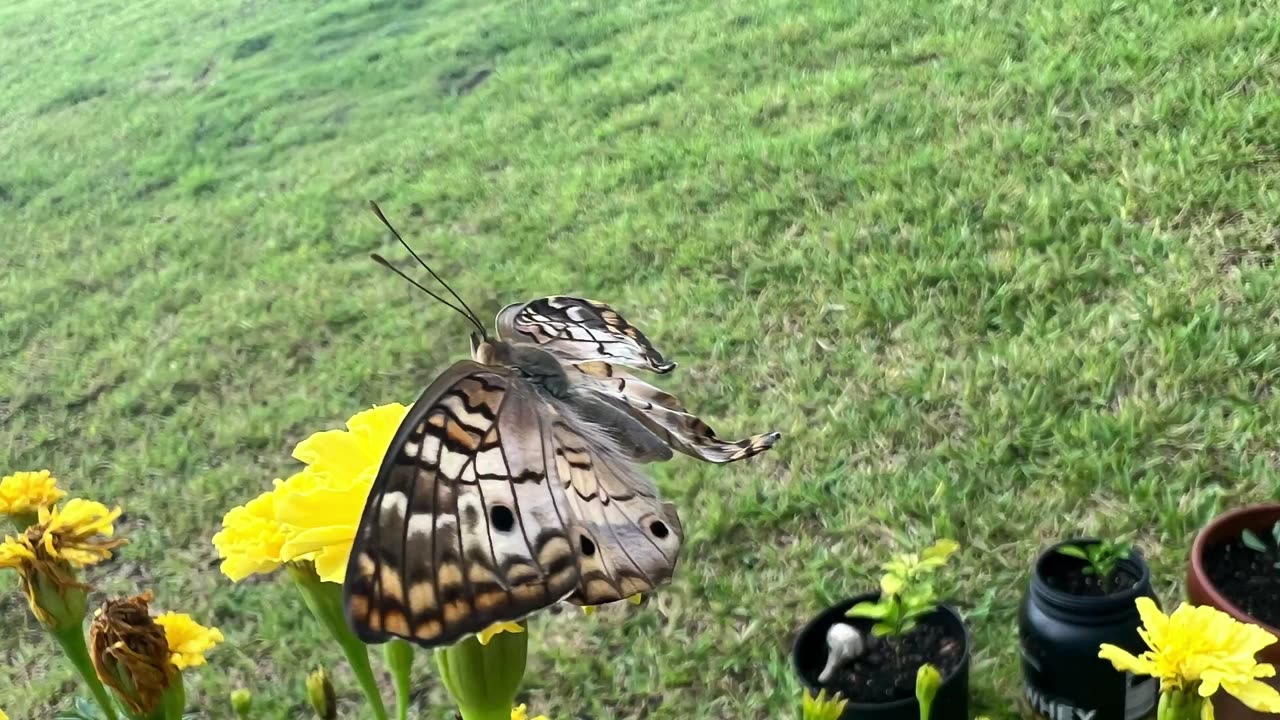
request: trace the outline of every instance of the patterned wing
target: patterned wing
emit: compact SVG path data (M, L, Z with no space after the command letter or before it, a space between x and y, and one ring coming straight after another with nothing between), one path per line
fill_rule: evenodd
M600 361L571 364L578 373L573 375L579 385L614 401L614 404L625 408L650 431L672 448L696 458L713 463L727 463L751 457L771 448L782 436L777 432L765 433L734 441L721 440L709 425L696 416L688 412L675 396Z
M549 438L555 461L547 466L565 493L574 524L572 540L579 559L580 579L575 591L565 599L577 605L594 605L618 601L655 588L670 579L676 564L684 533L673 504L662 502L652 481L647 478L618 451L607 438L593 435L588 426L573 421L572 411L562 407L560 418L551 422Z
M507 306L498 314L496 324L499 338L509 342L532 343L568 362L605 361L666 374L676 367L676 363L667 361L638 328L634 327L608 305L590 300L564 296L553 296Z
M504 369L463 360L448 370L425 391L398 430L368 497L347 569L344 593L347 618L364 642L382 642L395 635L428 647L447 645L500 621L515 620L565 598L580 605L612 602L651 589L671 578L683 534L674 507L661 501L652 482L632 465L610 437L598 431L569 405L541 396L530 384Z
M581 577L573 544L579 542L558 477L549 478L546 459L547 433L541 415L546 405L528 384L503 369L461 360L444 373L422 395L396 433L366 503L343 585L347 618L364 642L382 642L395 635L428 647L446 645L500 621L516 619L559 601L574 591Z

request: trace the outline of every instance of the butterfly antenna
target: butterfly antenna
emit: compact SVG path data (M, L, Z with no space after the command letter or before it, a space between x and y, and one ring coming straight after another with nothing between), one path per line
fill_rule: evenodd
M484 329L481 325L472 315L444 299L421 284L391 264L390 262L380 255L376 254L371 254L371 258L379 264L389 269L434 299L460 314L466 318L480 330L483 336L485 333Z
M386 218L377 203L371 200L370 206L379 219L393 234L400 243L410 254L416 260L425 268L436 281L440 283L465 310L463 314L468 316L474 324L480 329L482 336L487 337L487 333L478 317L458 294L419 256L413 250ZM457 307L432 294L438 300L461 312ZM385 260L380 261L390 267ZM413 283L425 291L421 285Z

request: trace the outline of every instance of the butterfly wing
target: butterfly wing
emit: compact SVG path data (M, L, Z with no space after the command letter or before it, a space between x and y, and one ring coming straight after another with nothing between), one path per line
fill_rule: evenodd
M640 330L629 323L616 311L607 305L596 301L565 296L553 296L510 305L499 312L496 322L498 337L508 342L531 343L567 362L605 361L661 373L670 372L677 365L665 359Z
M580 580L574 592L566 600L578 605L594 605L617 601L654 589L670 579L677 561L684 532L673 504L662 502L652 481L643 475L607 437L596 435L589 425L576 421L571 408L561 407L550 427L550 444L555 460L547 466L564 490L575 525L571 534L579 562Z
M728 463L754 456L772 447L782 436L777 432L763 433L740 440L729 441L721 440L709 425L686 409L675 396L615 368L606 362L594 361L572 364L573 376L579 386L613 401L614 405L625 409L651 432L673 449L702 460L715 463Z
M366 502L343 586L347 618L364 642L382 642L395 635L428 647L446 645L500 621L517 619L560 600L577 588L580 574L571 542L569 509L557 479L548 477L540 400L531 388L504 369L461 360L444 373L422 394L396 433Z
M428 647L446 645L500 621L515 620L565 598L584 605L609 602L648 590L670 578L683 534L673 506L661 502L653 483L639 473L608 436L598 433L568 405L541 395L531 384L503 369L463 360L449 369L425 391L397 431L365 505L343 588L347 618L364 642L382 642L395 635Z

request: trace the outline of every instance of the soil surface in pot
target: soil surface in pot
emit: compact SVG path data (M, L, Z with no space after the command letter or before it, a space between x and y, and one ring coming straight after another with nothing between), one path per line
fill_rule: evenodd
M1047 558L1042 570L1042 576L1046 584L1052 589L1076 596L1095 597L1104 597L1125 592L1133 588L1139 581L1139 577L1123 567L1116 567L1105 579L1086 571L1090 568L1086 562L1078 558L1056 554Z
M1236 606L1252 617L1272 627L1280 627L1280 603L1275 602L1280 595L1280 569L1275 566L1280 560L1280 551L1271 546L1266 553L1247 548L1239 539L1205 549L1204 563L1207 575L1216 589Z
M945 678L960 665L964 657L964 637L951 635L952 628L935 619L928 619L900 637L872 638L868 649L857 659L844 665L825 686L830 690L838 691L853 703L882 703L914 697L917 673L921 664L932 663ZM846 622L852 622L869 634L868 630L851 618Z

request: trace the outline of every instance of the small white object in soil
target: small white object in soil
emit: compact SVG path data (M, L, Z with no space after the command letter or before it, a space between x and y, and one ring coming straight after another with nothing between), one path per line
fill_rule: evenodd
M826 665L820 674L818 679L820 683L827 683L836 670L843 664L860 656L866 649L865 637L855 628L847 624L838 623L831 626L827 633L826 639L829 652Z

